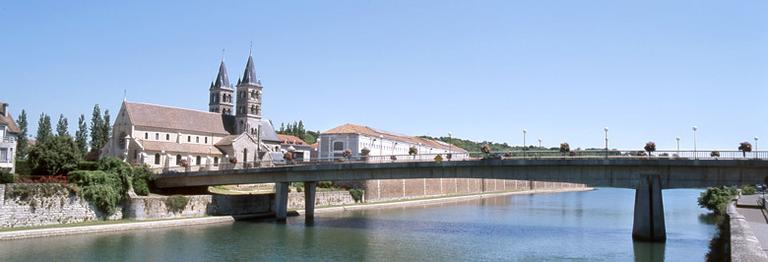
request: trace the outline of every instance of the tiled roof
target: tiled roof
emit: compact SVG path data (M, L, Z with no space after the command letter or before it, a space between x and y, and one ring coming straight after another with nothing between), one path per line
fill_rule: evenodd
M447 143L440 141L398 134L390 132L378 130L367 126L352 124L348 123L323 132L322 134L358 134L376 138L377 137L382 136L386 139L414 144L418 144L420 143L426 146L442 149L450 149L456 152L467 152L467 151L456 146L452 146Z
M280 140L281 144L304 145L308 145L303 140L295 136L291 135L277 134L277 135Z
M6 125L8 127L8 131L11 133L17 134L21 132L21 131L14 120L11 114L7 112L7 116L5 115L0 115L0 124ZM3 103L1 102L0 102L1 105Z
M214 134L222 134L227 135L231 133L225 127L225 122L231 122L226 117L220 113L209 112L187 109L156 105L131 102L124 102L124 106L133 124L139 126L162 128Z
M174 153L197 154L207 154L209 153L215 155L222 155L221 151L216 147L211 145L191 144L170 142L150 141L140 141L145 150L150 151L164 151L168 153Z

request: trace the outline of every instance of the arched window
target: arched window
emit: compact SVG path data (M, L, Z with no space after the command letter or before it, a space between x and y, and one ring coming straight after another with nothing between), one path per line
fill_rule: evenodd
M196 165L199 165L197 166L201 165L201 158L200 156L196 156Z
M188 136L188 142L191 142L191 136Z
M119 143L120 149L125 149L126 147L126 134L125 132L121 132L118 138L119 139Z
M154 164L156 165L160 165L160 154L158 153L155 154Z
M244 148L243 151L243 163L247 163L248 161L248 152L247 148Z
M199 143L200 139L199 141L199 137L196 137L196 143Z
M176 165L181 165L182 160L182 156L180 155L176 155Z
M208 138L206 136L204 139L205 144L209 143L208 142Z
M214 158L213 162L214 166L218 166L219 159L217 158L219 157L214 157Z
M170 134L166 134L166 140L169 141L170 139Z
M250 110L251 112L249 113L253 114L257 114L257 110L255 105L252 105Z
M212 93L210 96L210 102L211 104L215 103L215 96L216 98L215 94Z
M147 140L148 140L148 133L149 132L145 133L144 139Z
M159 133L156 133L155 138L155 140L159 140Z

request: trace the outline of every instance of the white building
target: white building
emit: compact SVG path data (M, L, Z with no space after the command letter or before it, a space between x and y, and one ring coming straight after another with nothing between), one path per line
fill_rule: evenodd
M8 104L0 101L0 169L7 170L14 174L15 170L15 158L17 142L17 136L20 132L20 130L13 118L8 109Z
M362 150L366 147L369 151L369 161L383 161L390 160L393 155L399 159L406 158L420 160L433 160L438 153L444 160L448 160L449 154L452 161L466 159L470 156L467 151L461 148L440 141L411 136L403 135L379 130L366 126L351 124L345 124L323 132L320 136L320 141L318 145L319 158L324 159L337 159L343 156L344 150L349 150L352 154L352 159L359 159L362 155ZM409 156L409 152L411 147L417 148L417 156Z
M236 91L229 81L225 64L222 60L216 80L210 84L209 112L158 105L124 101L115 121L110 140L102 150L101 156L114 156L135 164L145 164L155 169L174 170L212 170L226 168L244 168L274 164L275 152L280 152L280 141L270 121L261 115L262 89L261 81L256 78L252 56L249 56L243 76L237 82ZM236 104L233 96L237 91Z

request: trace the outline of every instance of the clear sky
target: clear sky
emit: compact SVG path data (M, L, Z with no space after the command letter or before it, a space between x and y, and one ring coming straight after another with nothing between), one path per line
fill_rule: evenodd
M640 148L651 139L662 149L673 149L676 135L682 137L682 148L692 148L692 125L698 125L698 148L736 149L737 143L761 135L768 150L768 2L761 0L727 1L472 1L351 0L345 1L118 1L6 1L0 4L0 99L10 103L14 114L27 109L35 133L38 115L44 112L55 117L62 112L69 120L72 131L81 112L88 118L96 102L116 113L126 90L128 100L207 110L209 83L214 80L223 49L232 82L242 75L251 40L258 76L265 86L263 113L276 124L302 119L308 128L321 131L349 122L407 134L440 136L452 131L456 137L522 144L522 128L528 129L528 144L540 137L548 147L567 140L572 148L603 147L603 127L610 127L611 148Z

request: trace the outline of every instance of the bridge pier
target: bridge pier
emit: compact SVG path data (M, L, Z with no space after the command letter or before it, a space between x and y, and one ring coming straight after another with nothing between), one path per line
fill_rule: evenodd
M308 219L314 218L314 214L316 198L316 188L317 182L313 181L311 182L304 182L305 205L305 218Z
M633 232L632 236L634 240L645 241L662 242L666 241L665 224L660 176L658 175L649 175L640 178L640 183L636 186L634 213Z
M278 221L285 221L287 217L287 212L289 189L289 182L276 182L275 185L275 216Z

